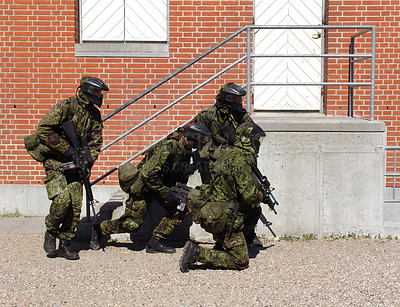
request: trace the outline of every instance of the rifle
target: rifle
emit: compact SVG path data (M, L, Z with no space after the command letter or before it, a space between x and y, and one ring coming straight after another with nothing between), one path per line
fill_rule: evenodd
M90 205L92 208L95 219L96 215L94 205L95 200L94 200L90 182L89 180L90 174L90 169L93 164L93 161L91 157L89 145L81 146L76 131L74 123L71 119L70 121L64 122L61 127L64 131L69 142L73 149L73 161L69 162L63 163L63 169L65 170L78 169L80 174L81 179L85 188L87 201L87 221L90 222Z
M276 214L275 206L279 205L279 204L272 193L272 191L275 189L270 186L270 183L266 176L264 176L255 164L253 164L252 169L257 185L261 190L264 196L263 200L261 201L266 204L267 204L271 211L272 211ZM277 236L271 228L272 223L267 220L263 213L261 213L260 218L260 219L263 223L270 231L275 238Z
M270 182L268 180L266 176L262 175L262 174L256 165L252 164L252 170L259 187L264 195L264 199L261 201L269 206L270 210L277 214L276 209L275 211L275 206L279 205L279 204L271 192L275 189L270 186Z
M189 192L192 188L182 183L178 182L176 186L176 187L169 188L167 187L168 190L173 192L177 197L179 199L180 205L178 205L177 209L181 211L184 211L186 207L186 200Z

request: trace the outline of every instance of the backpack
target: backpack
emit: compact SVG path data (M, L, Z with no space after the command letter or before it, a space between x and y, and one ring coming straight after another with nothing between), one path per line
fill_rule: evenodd
M31 156L33 159L39 162L45 162L47 159L47 157L54 153L49 147L45 145L40 142L40 139L36 133L26 136L24 139L24 144L27 151ZM68 114L68 119L66 120L71 120L73 117L75 113L77 106L78 102L77 98L73 97L71 100L71 105Z
M142 182L139 177L139 170L134 164L128 163L118 167L118 174L119 184L122 190L126 193L133 193L140 192L141 189L143 185Z
M203 184L201 189L192 189L187 196L187 205L192 215L192 220L208 232L215 234L220 234L226 232L226 228L232 217L233 212L239 208L235 200L231 200L228 202L222 202L208 201L209 195L211 195L213 184ZM217 160L212 171L216 175L222 174L222 163L232 150L226 149ZM230 190L229 186L223 178L222 183L224 187Z

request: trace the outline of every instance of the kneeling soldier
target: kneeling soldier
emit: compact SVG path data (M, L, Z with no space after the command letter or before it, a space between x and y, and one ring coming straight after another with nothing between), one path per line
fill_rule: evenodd
M234 146L226 148L221 154L215 163L212 171L210 184L203 185L197 193L198 199L194 196L191 200L191 194L196 195L196 190L192 190L188 198L188 207L192 214L193 221L198 223L207 231L213 234L216 244L215 249L204 248L191 241L186 242L180 261L180 271L188 272L191 264L197 262L220 268L241 270L247 268L249 263L249 257L244 232L248 232L246 224L252 229L254 221L245 222L254 210L258 210L263 195L257 188L253 174L251 165L255 163L255 156L259 150L261 137L265 136L265 132L256 124L247 122L240 125L237 130L237 136ZM259 218L255 213L255 224Z
M186 183L188 179L187 168L190 162L192 152L192 148L197 148L208 139L210 134L207 128L202 123L197 123L177 132L172 133L168 138L155 146L150 151L138 165L138 175L130 188L129 197L126 203L125 213L120 218L113 220L106 220L98 224L93 226L91 236L90 247L95 250L100 249L101 237L105 235L116 233L135 233L139 230L143 223L153 199L159 200L160 205L165 208L167 212L153 232L152 236L147 245L146 252L151 253L176 253L175 248L165 245L164 239L182 224L183 220L187 213L187 210L181 211L176 208L181 204L179 200L175 194L169 188L175 186L178 182Z

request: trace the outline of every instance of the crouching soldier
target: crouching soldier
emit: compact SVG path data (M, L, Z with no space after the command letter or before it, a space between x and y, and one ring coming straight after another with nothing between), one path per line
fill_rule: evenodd
M187 209L181 211L176 208L181 204L175 193L168 188L174 187L178 182L185 183L188 181L187 167L189 165L192 152L192 148L197 148L207 141L210 134L208 129L200 122L171 134L168 138L155 146L150 151L137 166L137 173L128 191L130 196L126 202L125 212L120 218L113 220L106 220L93 226L91 236L90 247L95 250L100 249L102 236L117 233L136 233L142 225L153 200L157 199L162 207L166 208L166 213L158 225L154 230L151 238L147 244L146 252L151 253L176 253L175 248L168 246L164 243L165 238L181 225L187 213Z
M258 215L251 212L260 210L259 205L264 196L258 189L254 178L251 165L255 163L255 155L259 152L260 138L265 136L265 132L256 124L247 122L240 125L237 130L237 136L234 146L224 149L212 168L211 180L210 184L203 184L199 190L193 189L188 196L188 207L192 214L193 221L200 224L205 230L213 234L216 244L213 249L204 248L191 241L186 242L179 264L181 272L188 272L191 264L198 262L220 268L241 270L247 268L249 263L249 256L244 232L252 231L258 219Z

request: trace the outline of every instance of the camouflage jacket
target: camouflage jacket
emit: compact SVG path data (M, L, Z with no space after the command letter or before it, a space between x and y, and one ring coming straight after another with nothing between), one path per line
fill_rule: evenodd
M78 138L82 141L86 139L86 143L90 148L91 157L94 162L98 158L103 141L102 136L102 124L100 112L95 106L78 95L78 103L73 103L74 97L69 98L55 104L50 110L39 122L37 129L37 133L42 143L51 149L55 153L43 163L46 169L61 169L61 162L66 162L63 154L70 146L65 134L61 127L62 123L71 120L74 122ZM71 108L74 104L74 111L71 115Z
M161 142L151 149L149 153L145 156L138 166L144 185L150 190L154 192L162 198L165 199L169 193L166 186L171 187L175 186L178 182L187 183L188 179L187 168L190 162L191 154L191 148L184 144L182 138L177 139L167 139Z
M216 162L212 170L212 178L210 186L211 187L210 194L208 198L209 201L226 202L236 200L239 202L241 210L245 210L250 207L256 204L260 201L260 193L256 185L251 166L255 162L253 154L243 149L233 146L225 149Z
M232 130L233 134L236 134L236 130L239 125L245 122L253 122L250 116L245 109L242 109L243 112L237 112L233 115L226 107L218 108L214 105L213 105L203 110L195 117L195 121L199 121L206 125L209 129L211 133L213 140L215 146L226 145L227 141L221 134L221 129L228 125Z

